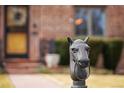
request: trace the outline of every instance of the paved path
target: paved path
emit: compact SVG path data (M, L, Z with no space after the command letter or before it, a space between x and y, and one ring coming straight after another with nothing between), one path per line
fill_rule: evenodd
M21 74L9 74L9 76L11 80L15 87L20 88L56 88L63 87L55 81L49 78L47 78L43 76L40 74L23 74L25 75Z

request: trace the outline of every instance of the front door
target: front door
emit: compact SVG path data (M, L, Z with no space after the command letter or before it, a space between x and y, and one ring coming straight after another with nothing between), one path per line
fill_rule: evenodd
M5 57L8 58L21 58L19 57L27 58L28 56L28 7L26 6L5 6Z

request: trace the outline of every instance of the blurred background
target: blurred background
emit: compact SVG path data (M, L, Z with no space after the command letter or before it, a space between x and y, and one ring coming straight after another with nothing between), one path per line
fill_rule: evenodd
M71 79L69 75L69 47L66 38L70 37L74 39L79 39L77 38L83 39L87 36L89 36L89 40L88 43L90 47L90 55L89 53L91 68L91 76L87 79L88 87L124 87L124 40L124 25L123 27L124 21L124 6L92 6L82 5L78 6L64 5L65 6L57 5L53 5L43 6L45 5L35 6L31 5L27 6L2 6L1 4L0 9L0 73L0 77L1 83L0 87L13 87L7 73L12 74L29 74L40 73L45 77L49 77L59 81L64 87L68 87L71 83Z

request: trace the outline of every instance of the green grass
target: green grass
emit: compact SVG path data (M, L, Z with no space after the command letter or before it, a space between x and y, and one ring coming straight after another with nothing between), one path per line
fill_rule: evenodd
M5 74L0 74L0 88L13 88L15 86L13 86L11 81L7 75Z
M124 74L123 76L121 75L91 75L87 81L87 85L90 85L88 86L92 88L93 87L98 88L96 87L103 88L124 88Z
M69 66L59 66L58 68L54 68L50 69L52 68L48 68L45 66L39 66L41 67L37 69L38 72L46 74L56 74L54 73L59 74L60 73L64 74L68 74L69 72ZM108 70L103 68L102 69L100 68L90 67L90 73L95 74L112 74L113 73L112 70Z
M91 73L90 77L86 80L88 87L93 88L116 88L114 87L120 88L124 87L124 75L114 75L111 70L97 68L91 67ZM53 80L60 84L61 86L66 87L70 87L72 83L72 82L69 72L69 67L62 67L58 68L58 69L59 70L55 69L57 71L54 71L54 69L49 70L51 69L46 68L43 70L41 70L42 76L46 76L45 77Z
M48 67L41 65L43 66L40 66L37 70L37 72L46 74L50 74L61 73L69 73L69 67L65 66L60 66L56 68L46 68Z
M121 75L111 75L113 74L107 75L99 75L101 74L97 75L92 74L91 76L90 74L90 76L86 81L87 86L90 88L124 88L124 74L123 76ZM72 81L69 74L42 74L44 75L41 75L45 77L53 80L60 84L62 87L70 87L72 83Z

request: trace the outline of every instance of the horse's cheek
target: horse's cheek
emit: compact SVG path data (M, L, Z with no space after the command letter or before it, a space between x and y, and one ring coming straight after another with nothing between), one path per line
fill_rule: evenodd
M71 63L70 64L70 71L71 77L73 80L77 80L76 76L75 75L75 69L76 67L74 62L73 62Z

